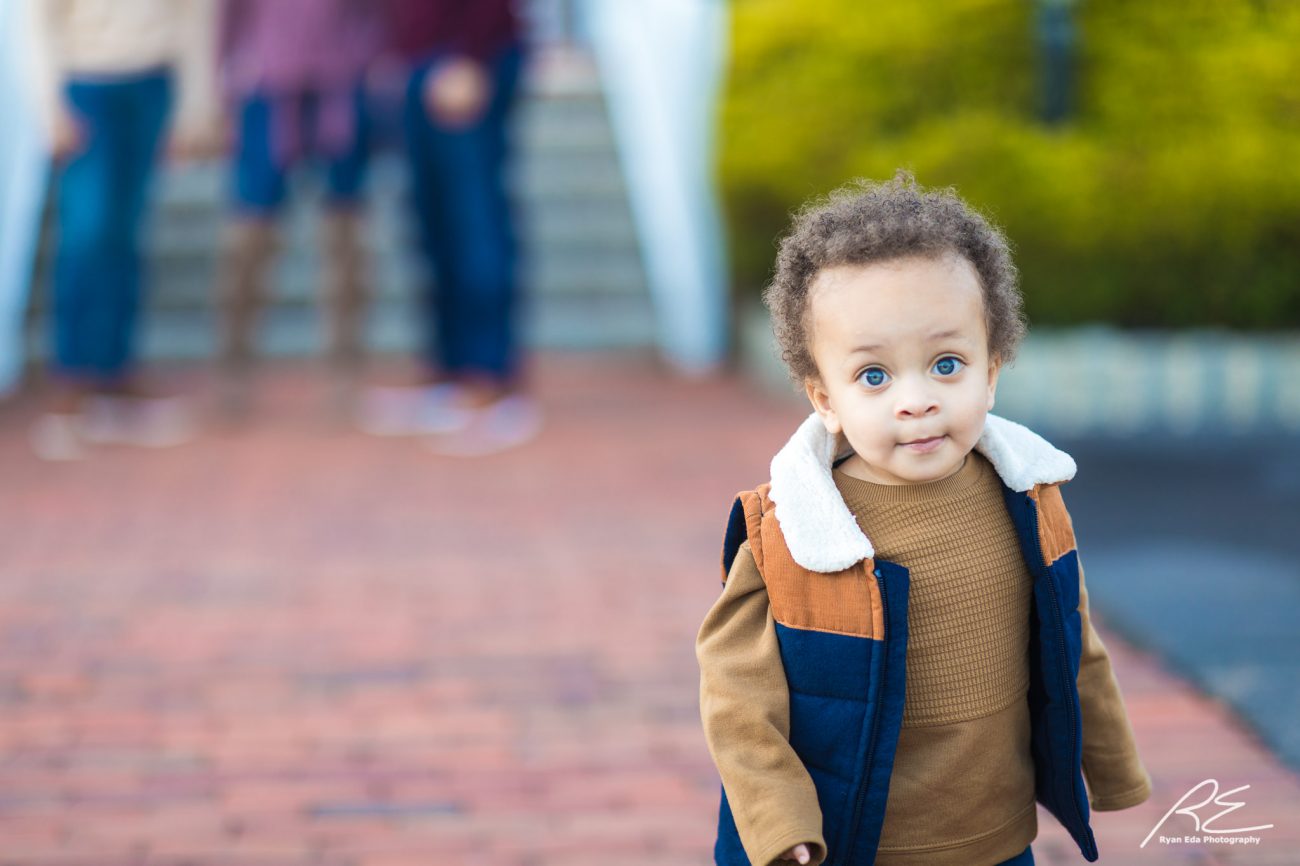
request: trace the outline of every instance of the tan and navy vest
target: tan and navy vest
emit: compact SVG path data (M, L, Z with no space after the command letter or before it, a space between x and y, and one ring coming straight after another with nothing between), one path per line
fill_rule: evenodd
M772 482L738 495L733 505L723 545L722 569L724 582L741 543L747 541L765 582L790 692L790 743L816 785L830 866L868 866L875 860L904 706L909 576L906 567L878 558L837 492L829 471L839 444L812 414L772 463ZM1057 486L1074 475L1074 461L1025 428L990 414L977 449L988 458L1002 479L1005 501L1033 582L1029 698L1036 798L1066 827L1089 862L1098 859L1082 770L1082 739L1077 681L1081 648L1078 560L1071 521ZM723 791L714 861L725 866L749 866Z

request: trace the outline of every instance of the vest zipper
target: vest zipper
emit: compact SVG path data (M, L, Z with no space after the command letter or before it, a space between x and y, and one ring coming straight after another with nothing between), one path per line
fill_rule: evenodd
M1048 568L1042 548L1040 532L1038 506L1031 500L1032 530L1040 573L1044 575L1049 589L1056 622L1056 639L1058 646L1058 668L1062 684L1069 684L1069 674L1066 656L1063 615L1057 590L1054 582L1048 573ZM1077 818L1082 828L1087 826L1079 804L1076 780L1073 775L1075 771L1073 767L1070 783L1071 791L1071 800L1074 806ZM1072 746L1078 739L1077 701L1068 703L1070 727L1070 741Z
M855 850L864 801L870 785L880 710L880 695L884 693L889 663L888 641L892 639L888 599L883 572L877 568L872 573L878 583L882 609L882 619L885 639L882 643L885 654L877 687L877 698L875 702L875 711L872 716L865 760L864 779L859 788L849 829L851 843L847 847L850 857Z

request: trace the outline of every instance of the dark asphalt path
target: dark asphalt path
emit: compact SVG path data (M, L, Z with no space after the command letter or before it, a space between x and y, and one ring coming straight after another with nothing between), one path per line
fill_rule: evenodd
M1074 519L1092 602L1114 629L1139 646L1156 653L1206 691L1232 704L1292 768L1300 768L1300 587L1300 437L1261 437L1055 441L1077 459L1080 474L1064 491Z

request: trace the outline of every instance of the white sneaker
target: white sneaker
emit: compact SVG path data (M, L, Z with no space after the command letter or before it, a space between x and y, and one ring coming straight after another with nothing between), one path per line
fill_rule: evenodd
M87 455L83 440L81 419L76 414L48 413L36 419L29 432L29 440L34 453L41 459L49 461L69 461L82 459Z
M152 448L172 447L190 440L195 434L196 423L187 401L178 397L121 397L101 395L88 400L83 415L83 428L86 441L104 444L121 444Z
M460 429L430 438L427 443L435 452L448 456L464 457L485 456L502 452L523 445L537 436L541 429L542 415L539 404L529 396L514 394L502 398L482 408L472 411L470 421Z
M470 423L474 411L463 405L464 389L455 383L442 383L433 386L411 387L374 387L367 390L363 396L357 418L357 425L365 432L379 436L407 436L445 433L461 429Z
M120 399L102 396L92 396L84 402L80 418L83 435L87 441L97 444L121 444L127 437L127 425Z

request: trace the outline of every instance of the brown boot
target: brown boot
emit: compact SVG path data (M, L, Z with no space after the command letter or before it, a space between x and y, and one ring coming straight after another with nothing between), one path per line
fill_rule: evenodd
M333 376L336 408L345 414L351 408L364 356L364 336L365 310L369 292L361 215L353 210L331 210L324 215L322 229L323 265L322 284L326 329L326 355Z
M237 219L227 228L217 296L219 316L218 374L220 378L221 408L229 414L243 414L248 408L251 372L254 356L254 331L259 313L266 296L267 269L276 250L276 234L274 225L268 221L255 219Z

